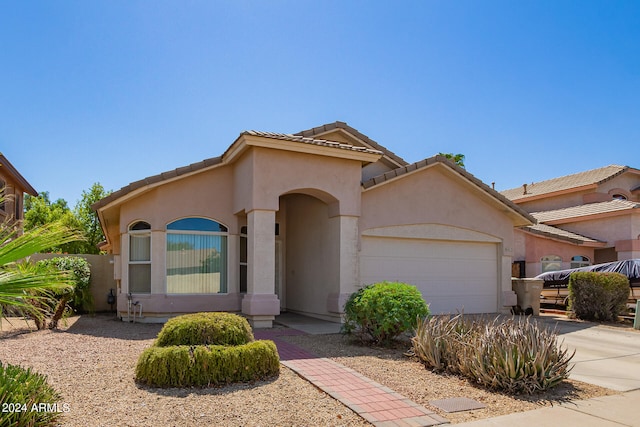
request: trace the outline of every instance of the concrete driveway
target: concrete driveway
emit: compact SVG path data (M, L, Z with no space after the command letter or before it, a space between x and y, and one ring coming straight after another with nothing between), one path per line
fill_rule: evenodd
M571 350L575 349L576 353L572 360L573 368L570 377L576 380L620 391L626 391L640 389L640 331L627 328L621 328L598 325L594 323L573 321L557 317L543 315L539 318L551 326L557 325L559 333L559 340Z

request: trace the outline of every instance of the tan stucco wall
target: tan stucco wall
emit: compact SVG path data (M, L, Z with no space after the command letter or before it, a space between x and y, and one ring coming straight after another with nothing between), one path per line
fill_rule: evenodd
M562 269L567 269L571 267L571 258L574 256L585 256L594 264L594 248L570 244L559 241L536 236L516 229L514 232L516 241L524 241L525 253L521 254L519 250L514 260L526 260L526 277L534 277L542 273L541 262L542 257L550 255L556 255L562 257Z
M338 218L329 218L328 211L328 206L321 201L310 196L299 194L292 194L283 197L281 203L285 205L287 221L286 225L285 290L286 306L288 310L310 314L325 316L331 316L327 309L327 300L330 294L339 292L339 229L335 228Z
M640 213L633 215L624 215L601 218L597 218L583 221L558 224L560 228L607 242L607 246L613 246L617 240L625 240L637 237L640 232Z
M503 242L505 254L512 255L513 247L513 224L505 214L485 201L478 195L480 190L470 184L466 184L444 165L437 164L433 167L424 168L403 177L364 191L362 197L362 214L360 222L360 232L372 228L398 225L427 223L447 225L475 231L499 238Z
M513 236L514 224L506 214L495 205L487 201L479 189L466 181L443 164L437 164L431 167L424 168L387 183L373 187L363 192L360 225L361 234L373 228L407 225L426 224L431 225L426 229L438 231L436 238L446 240L449 236L457 239L466 239L465 235L481 240L499 242L496 270L498 295L499 299L507 298L505 294L511 293L511 264L514 243ZM451 230L443 235L439 230ZM503 305L499 301L498 309Z
M320 156L302 153L281 151L257 147L247 152L238 160L235 173L235 195L233 211L238 212L243 210L247 212L254 209L279 210L279 196L289 193L307 193L322 200L329 205L331 216L340 215L360 215L360 179L361 169L360 162L338 158Z

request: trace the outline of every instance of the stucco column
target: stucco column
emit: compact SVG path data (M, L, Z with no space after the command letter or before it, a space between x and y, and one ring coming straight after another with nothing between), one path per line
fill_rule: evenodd
M337 252L335 262L338 267L337 274L338 287L337 292L333 292L328 295L327 304L327 311L340 314L344 312L344 305L349 296L358 289L358 238L359 234L358 225L358 217L352 216L338 216L330 219L333 224L332 230L336 230L339 237L336 242Z
M253 210L247 214L248 239L247 244L247 259L248 265L247 292L242 301L242 313L246 315L253 327L262 328L271 327L276 315L280 314L280 303L275 293L275 211L269 210Z

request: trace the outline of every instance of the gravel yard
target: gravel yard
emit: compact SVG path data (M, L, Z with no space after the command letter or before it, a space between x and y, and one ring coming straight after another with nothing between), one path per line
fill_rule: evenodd
M206 425L239 426L365 426L369 424L347 408L310 384L285 367L281 367L279 378L270 381L209 389L155 389L137 385L134 380L134 369L139 353L152 343L162 325L123 323L105 315L73 317L58 331L29 332L24 320L12 320L12 326L3 320L0 332L0 361L30 367L48 376L50 382L62 396L62 402L68 404L70 409L61 419L64 426L185 426ZM551 392L540 396L515 398L482 390L457 377L437 375L426 370L421 364L403 355L408 348L381 349L356 346L340 335L310 335L283 338L323 357L328 357L359 372L449 419L451 424L537 408L571 399L582 399L616 393L610 390L569 380ZM429 400L463 396L487 404L487 409L448 414L429 405Z

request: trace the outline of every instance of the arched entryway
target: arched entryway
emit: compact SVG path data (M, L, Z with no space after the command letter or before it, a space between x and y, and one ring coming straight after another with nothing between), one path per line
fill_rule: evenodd
M276 216L280 224L279 234L276 238L276 291L279 295L282 310L322 317L332 318L340 316L329 311L327 302L331 295L340 292L340 272L340 229L338 216L330 217L331 205L313 195L299 192L285 194L280 197L280 208ZM331 199L323 197L326 201Z

